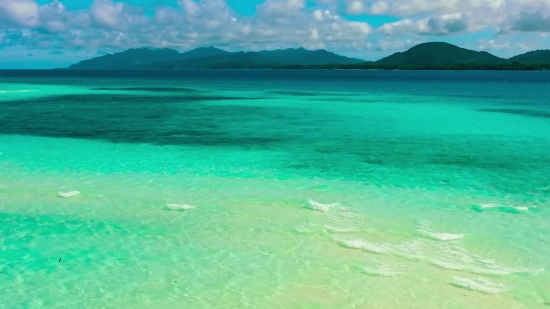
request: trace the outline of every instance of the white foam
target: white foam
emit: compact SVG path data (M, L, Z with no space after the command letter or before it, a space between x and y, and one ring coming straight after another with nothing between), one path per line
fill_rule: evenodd
M193 209L197 207L185 204L168 204L166 205L169 210L178 211L183 211Z
M23 93L30 92L34 92L37 90L16 90L10 91L0 90L0 93Z
M482 209L491 208L497 208L504 207L503 205L493 204L481 204L479 205Z
M536 208L536 206L509 206L497 204L480 204L479 207L483 208L481 209L494 208L505 208L514 209L520 211L529 211L530 208Z
M319 203L310 199L309 198L309 203L311 207L312 211L313 210L324 212L328 212L331 208L340 206L341 205L337 203L331 204L325 204Z
M66 198L74 197L75 196L80 194L80 192L78 191L71 191L69 192L58 192L57 197Z
M507 267L499 264L494 260L485 258L475 255L471 255L462 248L453 243L445 243L437 248L439 252L438 256L434 258L428 257L422 259L434 266L449 270L465 271L474 274L490 276L498 276L522 273L538 274L539 272L544 271L544 269L522 268Z
M340 246L351 249L357 249L362 250L368 252L379 254L383 254L387 253L391 251L391 247L385 244L376 244L360 239L334 239Z
M408 260L419 261L425 260L425 256L422 253L427 246L427 241L418 239L411 242L406 243L398 245L394 245L392 249L394 254L400 257Z
M539 275L537 274L544 271L543 267L539 269L529 268L510 268L499 266L493 266L495 267L483 268L466 268L466 270L472 273L482 275L495 276L499 275L522 274L530 274Z
M485 279L481 278L476 280L465 278L458 277L454 277L454 282L450 284L456 287L463 288L468 290L475 291L487 294L496 294L507 290L506 286L502 284L498 283L491 282Z
M418 230L420 234L428 238L429 238L442 241L448 241L457 240L462 238L466 235L464 234L440 233L432 232L424 230Z

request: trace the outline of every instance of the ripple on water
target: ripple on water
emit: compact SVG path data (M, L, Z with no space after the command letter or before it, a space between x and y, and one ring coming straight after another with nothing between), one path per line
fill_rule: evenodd
M483 278L473 279L458 277L454 277L454 282L449 283L450 285L467 290L479 292L489 294L497 294L504 291L507 291L508 289L504 284L492 282L488 280Z
M492 211L490 210L495 211L515 214L524 213L532 210L537 208L537 206L513 206L489 203L487 204L481 204L472 206L472 210L477 211L475 212Z

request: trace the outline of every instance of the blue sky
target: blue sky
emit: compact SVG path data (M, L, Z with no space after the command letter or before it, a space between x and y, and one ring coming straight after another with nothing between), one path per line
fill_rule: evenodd
M477 50L486 50L499 56L506 57L532 50L550 48L550 0L155 0L0 0L0 68L56 68L99 55L137 47L170 48L183 51L202 46L214 46L232 51L304 47L310 49L326 49L340 54L370 60L375 60L419 43L431 41L444 41Z

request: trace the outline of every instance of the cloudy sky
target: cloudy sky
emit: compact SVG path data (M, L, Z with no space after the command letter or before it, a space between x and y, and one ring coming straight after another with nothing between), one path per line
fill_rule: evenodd
M202 46L214 46L231 51L272 49L302 46L309 49L325 49L349 56L370 60L375 60L397 51L401 51L421 42L443 41L478 50L486 50L504 58L535 49L550 48L550 0L0 0L0 68L45 68L64 67L75 62L107 53L138 47L171 48L183 51Z

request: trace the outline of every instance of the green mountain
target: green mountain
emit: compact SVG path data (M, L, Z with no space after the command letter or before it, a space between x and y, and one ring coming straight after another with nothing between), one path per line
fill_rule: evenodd
M313 65L336 64L351 64L365 62L362 60L345 57L323 50L312 51L301 48L270 51L252 52L228 52L212 47L202 47L181 54L172 49L152 50L144 48L138 49L132 49L122 52L103 56L80 62L69 67L69 69L81 69L85 70L94 69L179 69L235 68L259 68L289 65Z
M268 58L277 63L291 65L295 64L308 65L335 64L351 64L364 62L364 60L345 57L327 51L323 49L312 51L302 48L290 49L268 51L261 51L257 53Z
M352 64L364 62L363 60L349 58L332 53L325 50L320 50L312 51L301 48L297 49L290 49L269 51L251 52L241 52L231 53L227 52L224 54L187 60L171 61L134 66L133 69L235 69L268 68L291 65L301 65Z
M440 64L459 64L463 63L486 64L495 64L507 62L506 60L495 56L487 52L479 52L458 47L449 43L437 42L430 42L417 45L404 52L399 52L375 62L377 65L417 65Z
M540 50L530 52L507 59L500 58L487 52L480 52L461 48L451 44L439 42L432 42L417 45L404 52L399 52L375 62L370 62L342 56L323 50L308 50L303 48L253 52L229 52L213 47L204 47L181 53L171 49L152 50L147 48L133 49L118 53L103 56L80 62L69 67L71 69L81 69L85 70L96 69L116 70L121 69L259 69L263 68L282 69L378 69L391 70L396 69L415 70L550 70L550 50Z
M146 63L150 63L164 61L171 61L180 59L181 55L179 52L171 49L163 49L153 50L145 48L141 48L137 49L130 49L123 52L113 54L109 54L80 62L69 66L70 69L92 70L95 69L106 69L110 70L117 69L125 69L132 66Z
M146 48L130 49L119 53L109 54L80 62L69 67L71 69L93 70L94 69L107 69L111 70L115 69L129 69L137 66L155 63L174 61L187 61L204 57L208 57L228 54L230 53L214 47L202 47L184 53L180 53L175 50L169 49L160 49L154 50Z
M527 63L534 64L550 64L550 50L535 50L537 51L532 51L522 54L513 57L508 60L511 62Z
M275 63L269 58L254 52L238 52L236 53L227 53L222 55L218 55L186 60L172 61L133 66L132 69L205 69L238 68L253 68L270 67Z
M231 54L231 53L211 46L209 47L202 47L198 48L182 53L181 53L179 58L173 60L186 60L199 59L199 58L215 56L226 55ZM153 61L156 62L161 62L174 61L170 59L165 59L167 60Z

